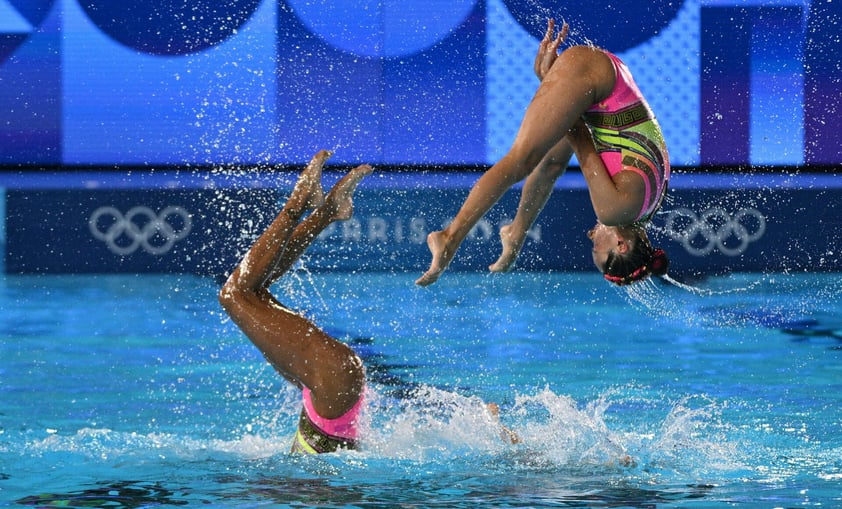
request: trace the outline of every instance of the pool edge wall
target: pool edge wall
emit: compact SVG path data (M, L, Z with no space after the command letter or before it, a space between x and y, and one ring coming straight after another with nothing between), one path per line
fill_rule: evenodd
M5 172L0 177L4 272L13 274L134 273L181 273L217 276L227 274L256 237L275 216L292 187L296 174L291 171L228 175L181 172L58 172ZM671 274L689 276L726 272L841 271L842 264L836 244L842 227L835 205L842 204L842 178L820 174L784 175L708 174L686 171L674 173L668 198L649 228L653 244L668 251ZM406 173L379 172L364 180L355 194L355 217L327 229L308 253L305 264L312 271L424 271L429 263L426 234L443 227L458 210L479 172ZM573 171L559 180L535 227L531 230L517 265L520 270L551 271L594 270L585 233L596 221L581 174ZM484 272L500 253L499 229L514 216L521 191L515 187L484 217L463 244L449 270ZM326 189L342 175L329 170L323 178Z

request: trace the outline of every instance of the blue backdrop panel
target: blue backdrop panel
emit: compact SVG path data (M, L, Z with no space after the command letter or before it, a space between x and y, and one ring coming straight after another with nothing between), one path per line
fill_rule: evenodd
M804 93L802 54L805 12L802 7L776 6L772 7L713 6L701 8L701 23L705 30L701 42L700 163L714 165L739 165L749 161L762 161L768 164L802 164L804 159L799 148L802 144L804 119L802 104Z
M230 217L229 200L224 192L195 189L185 190L127 189L118 190L50 189L46 190L8 190L6 194L6 270L10 273L90 273L139 272L221 274L231 269L234 263L243 253L242 232L249 231L265 203L278 201L278 192L270 189L258 189L232 200L245 207L252 205L257 213Z
M703 99L700 114L703 120L700 136L701 164L739 164L749 159L750 95L750 15L745 9L733 8L702 8L702 23L707 29L701 43L701 92Z
M653 221L651 232L654 244L662 246L671 257L671 272L680 275L702 276L706 274L738 271L840 270L842 263L833 245L838 237L842 223L833 212L833 204L842 199L842 189L779 188L775 187L743 188L736 179L732 188L727 186L697 189L688 188L674 190L669 203ZM809 227L805 222L809 217Z
M61 15L63 32L60 69L62 73L63 164L177 164L256 163L278 158L275 136L275 37L273 2L200 0L191 3L150 0L139 2L113 2L106 0L56 0L65 5ZM138 15L149 10L155 14Z
M62 160L61 20L57 10L53 9L53 0L0 0L0 2L10 1L8 16L0 16L0 119L0 164L59 164Z
M842 41L839 36L839 28L842 24L842 3L816 0L810 2L808 33L805 48L805 68L809 70L806 75L805 90L807 94L805 100L806 129L805 147L807 163L838 164L842 161L842 130L839 125L842 114L839 98L842 97L842 83L840 65L842 61Z
M433 45L423 48L390 48L398 54L389 54L389 47L338 47L303 23L294 8L280 8L278 12L278 123L277 138L286 161L306 162L317 149L326 147L338 149L334 161L351 163L359 161L393 164L450 164L483 163L485 154L484 5L479 1L465 18ZM374 28L384 33L401 28L385 18ZM352 30L363 30L351 22ZM436 15L431 7L429 15Z
M254 165L303 163L317 147L338 149L337 162L403 165L492 165L508 149L537 83L530 64L549 16L571 22L570 44L594 43L615 52L626 61L662 124L674 166L719 165L832 166L842 162L838 109L841 5L823 0L687 0L668 2L627 1L489 0L322 1L306 0L135 0L0 0L0 165Z

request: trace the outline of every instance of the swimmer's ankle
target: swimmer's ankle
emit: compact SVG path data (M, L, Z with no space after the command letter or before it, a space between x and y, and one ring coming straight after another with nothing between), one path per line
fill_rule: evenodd
M432 232L431 235L435 235L440 247L442 248L442 251L451 251L453 247L454 241L453 233L450 231L449 226L441 230Z

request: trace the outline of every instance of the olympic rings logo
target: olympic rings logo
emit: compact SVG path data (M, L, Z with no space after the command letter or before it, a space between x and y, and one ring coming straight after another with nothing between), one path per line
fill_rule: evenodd
M740 209L733 215L718 207L712 207L698 215L691 210L685 208L669 211L664 228L667 234L673 239L680 242L689 253L696 256L705 256L715 249L727 256L738 256L746 251L750 243L759 240L766 232L766 218L761 212L753 208Z
M153 255L161 255L170 251L174 244L188 235L192 227L191 215L184 209L177 206L168 206L156 214L152 209L144 206L133 207L124 215L113 206L104 206L95 210L90 217L88 226L95 239L103 241L111 252L117 255L124 256L131 254L141 248L146 252Z

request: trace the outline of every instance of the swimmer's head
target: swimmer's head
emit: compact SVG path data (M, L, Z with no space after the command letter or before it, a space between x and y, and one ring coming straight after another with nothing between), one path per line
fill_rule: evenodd
M665 275L670 261L663 250L653 248L644 229L638 226L606 226L598 222L595 227L588 232L588 236L593 242L592 256L595 265L604 275L605 279L617 285L624 286L644 279L651 275Z

